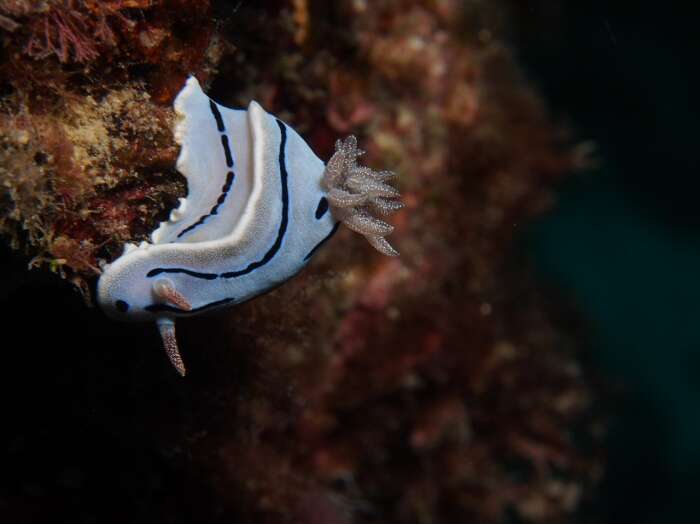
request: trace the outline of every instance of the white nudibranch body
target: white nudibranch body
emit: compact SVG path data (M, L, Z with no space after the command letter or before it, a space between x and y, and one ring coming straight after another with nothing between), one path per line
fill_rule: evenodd
M119 258L105 267L98 283L98 302L110 317L121 320L150 320L157 321L169 358L183 376L185 369L177 348L174 319L241 303L282 283L302 269L319 247L331 237L345 217L356 214L351 209L336 207L333 199L329 199L329 183L325 165L295 131L253 102L244 110L234 110L219 105L207 97L195 77L190 77L173 104L179 119L175 129L175 140L181 147L176 168L187 178L188 194L151 235L151 243L128 244ZM339 160L353 169L355 157ZM333 179L340 179L336 160ZM355 143L353 137L347 141L348 148Z

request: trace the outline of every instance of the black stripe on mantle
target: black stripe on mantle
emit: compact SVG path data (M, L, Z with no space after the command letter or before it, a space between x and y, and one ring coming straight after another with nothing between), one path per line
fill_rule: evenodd
M147 273L147 277L153 277L163 273L182 273L197 278L208 280L212 280L218 278L235 278L249 273L268 263L277 253L281 247L283 239L287 231L289 216L289 206L288 173L286 167L286 161L285 154L286 150L287 132L285 124L276 118L281 134L281 138L278 163L279 162L282 191L282 216L276 239L272 246L268 250L261 259L251 263L243 269L218 274L214 273L202 273L183 268L155 268Z
M227 173L226 179L216 203L206 215L202 215L197 221L184 229L177 235L177 239L181 237L204 223L206 219L213 215L217 215L219 206L223 204L233 183L235 176L233 169L234 163L230 149L225 127L222 116L215 102L210 99L210 108L216 121L218 131L221 132L221 139L227 166L230 170Z

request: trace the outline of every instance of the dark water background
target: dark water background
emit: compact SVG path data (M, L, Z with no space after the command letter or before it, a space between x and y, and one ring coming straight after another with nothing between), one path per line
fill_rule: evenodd
M556 117L569 118L581 137L595 140L601 167L572 180L563 187L558 208L528 230L521 245L534 258L543 282L560 287L581 309L590 326L592 359L612 381L625 385L608 410L614 413L609 450L609 470L597 506L589 509L608 523L673 523L694 520L700 481L700 300L700 232L698 146L700 76L698 72L697 18L678 4L643 2L633 7L602 1L569 2L554 16L551 9L533 3L524 9L516 27L519 56L531 77L538 83ZM84 511L123 500L142 501L144 514L158 515L158 506L179 493L196 491L199 487L176 484L177 472L166 470L167 461L156 455L144 455L144 446L109 435L109 428L130 423L130 406L173 392L177 378L163 362L161 352L128 352L128 358L143 359L140 379L101 383L79 382L53 375L66 351L80 353L73 361L82 368L70 371L89 377L93 368L135 369L122 363L123 349L133 345L158 347L160 343L152 326L115 325L86 307L68 285L46 275L25 272L25 261L11 260L6 250L2 252L1 300L3 309L2 373L3 419L26 429L0 436L5 455L3 493L40 496L47 485L57 486L55 497L71 497L78 485ZM92 413L114 413L111 423L94 420L85 411L85 395L96 398ZM106 484L84 485L86 477L106 480ZM124 384L142 384L142 390L124 390ZM58 451L51 454L34 452L49 447ZM55 392L42 387L45 383L56 384ZM89 346L100 339L100 348Z
M557 117L569 116L581 136L597 142L600 168L572 180L562 189L558 209L531 229L524 247L535 255L541 279L566 291L591 323L592 357L611 379L625 383L625 393L616 407L609 450L609 471L601 495L607 522L676 523L696 520L700 470L700 204L699 134L700 92L698 29L697 18L682 2L569 2L554 19L551 10L534 6L524 10L519 45L520 56Z

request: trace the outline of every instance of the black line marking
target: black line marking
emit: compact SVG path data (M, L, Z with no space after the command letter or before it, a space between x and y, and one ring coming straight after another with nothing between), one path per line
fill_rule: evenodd
M157 268L148 272L146 276L149 278L156 276L163 273L183 273L193 277L208 280L212 280L218 278L218 275L214 273L203 273L181 268Z
M213 214L217 214L216 207L212 210L215 211L214 213L210 212L209 214L201 216L197 221L180 232L177 236L177 238L179 238L200 225L203 224L206 218Z
M232 185L235 175L232 171L227 172L227 177L224 185L222 188L222 192L224 193L228 192L228 191Z
M209 216L218 214L218 207L224 203L235 176L233 172L229 171L224 186L222 186L222 193L217 200L217 203L212 208L208 214L200 217L198 221L186 228L177 235L177 239L202 224Z
M315 218L318 219L322 218L324 216L328 209L328 202L326 198L322 197L319 202L315 214Z
M200 278L208 280L212 280L216 278L234 278L249 273L258 268L268 263L276 254L279 250L287 230L289 216L289 206L288 175L286 167L285 151L287 136L285 124L279 120L275 120L280 128L281 140L279 154L279 161L282 190L282 217L276 240L271 247L261 259L248 265L245 269L241 270L223 273L219 275L210 273L201 273L181 268L155 268L147 273L148 278L164 273L183 273L196 278Z
M341 222L336 222L329 234L320 241L304 258L303 260L306 261L312 257L318 249L324 245L337 231Z
M268 263L275 255L281 247L282 241L287 229L289 209L288 176L285 157L287 136L285 124L276 118L276 121L280 129L281 138L278 163L279 162L280 171L282 186L282 217L276 240L272 246L259 261L254 262L250 264L243 270L229 272L221 274L221 278L234 278L248 273Z
M234 163L229 146L227 134L221 134L221 139L222 145L225 153L227 168L233 168Z
M130 305L126 302L122 300L116 300L115 305L116 309L121 313L125 313L130 307Z
M216 103L212 100L210 100L210 108L216 120L217 126L218 131L222 133L226 131L223 121L222 117Z
M226 181L222 189L222 193L218 198L215 205L211 209L208 214L202 216L194 223L184 229L178 234L176 238L180 238L197 227L203 224L208 217L214 215L218 215L218 207L223 204L234 179L235 175L232 170L227 173ZM225 128L222 117L215 102L210 99L210 107L217 124L217 129L222 133L221 140L226 160L227 167L233 169L234 161L229 146L228 138L225 132Z
M165 304L155 304L147 306L144 309L150 312L170 312L186 314L195 314L211 308L227 304L234 301L234 298L225 298L188 311Z

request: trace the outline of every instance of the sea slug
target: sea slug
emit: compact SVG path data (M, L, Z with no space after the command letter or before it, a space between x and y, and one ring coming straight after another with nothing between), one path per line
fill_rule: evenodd
M204 93L195 77L190 77L173 104L180 119L175 129L175 140L181 147L176 168L187 178L188 194L152 234L150 243L127 244L122 255L104 268L98 283L98 303L110 317L122 320L149 320L158 323L168 357L182 376L186 373L175 338L175 319L238 304L277 286L295 275L336 231L341 223L362 234L382 253L393 256L398 254L383 237L393 230L392 226L374 217L372 213L387 214L401 207L398 190L384 183L393 176L391 172L376 172L355 162L361 154L354 136L337 142L335 152L326 166L294 130L253 102L244 110L229 109L216 103Z

